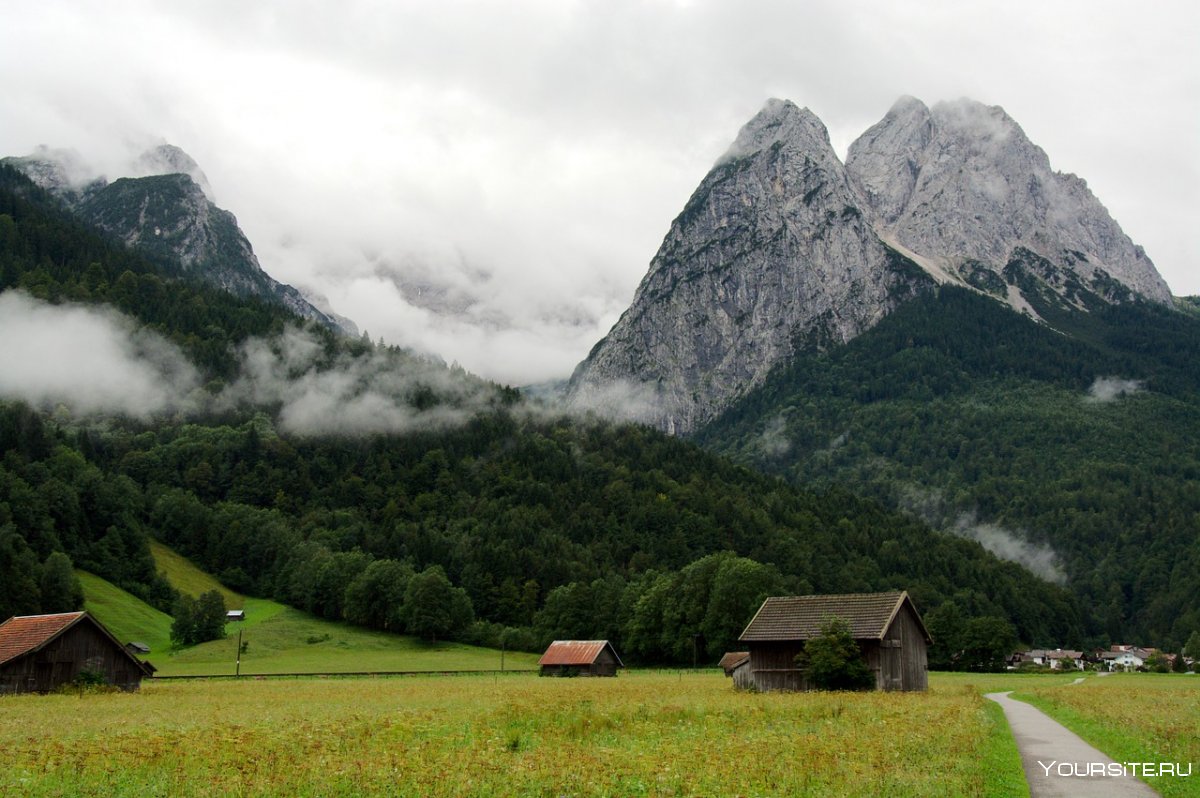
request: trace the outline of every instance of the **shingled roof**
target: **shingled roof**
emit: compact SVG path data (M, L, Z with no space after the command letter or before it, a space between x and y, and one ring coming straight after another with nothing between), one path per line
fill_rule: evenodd
M0 665L41 649L78 623L86 621L111 640L114 647L135 663L149 676L155 670L154 666L135 657L101 624L84 610L76 612L12 617L0 625Z
M55 638L64 631L85 617L85 612L64 613L29 616L15 616L0 625L0 665L40 648Z
M881 639L904 604L908 603L919 623L927 641L931 639L905 591L867 594L817 595L767 598L740 637L741 641L807 640L819 635L823 624L834 616L847 622L855 639Z
M619 667L625 667L607 639L599 641L553 641L538 662L538 666L590 666L606 647L610 650Z

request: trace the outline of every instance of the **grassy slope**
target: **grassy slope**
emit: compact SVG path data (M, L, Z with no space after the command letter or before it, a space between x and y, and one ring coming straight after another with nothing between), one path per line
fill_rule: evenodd
M143 642L150 647L152 655L161 656L170 646L171 617L103 579L85 571L77 571L85 596L85 609L97 619L122 643L133 641Z
M244 609L245 597L225 587L212 576L198 568L183 556L158 541L150 540L150 546L157 570L165 575L168 582L178 591L195 597L212 590L220 592L228 609Z
M355 672L489 670L501 668L501 652L450 642L431 644L412 638L320 619L270 600L246 597L230 591L177 553L157 542L151 546L158 568L176 588L195 595L216 588L226 596L227 605L246 610L246 622L227 624L227 638L180 650L172 649L170 639L171 618L104 580L86 572L79 572L86 599L86 608L123 642L138 640L152 647L148 658L158 669L158 676L235 674L238 631L248 646L240 667L242 675L292 673L350 673ZM520 652L506 652L504 664L507 669L533 669L538 655Z

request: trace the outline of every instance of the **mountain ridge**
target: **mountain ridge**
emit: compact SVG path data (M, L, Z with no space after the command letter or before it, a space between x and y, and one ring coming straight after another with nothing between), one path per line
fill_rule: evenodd
M262 269L250 243L232 213L217 206L212 198L212 189L199 166L183 149L164 143L146 151L128 168L132 175L110 180L94 174L82 158L73 152L42 147L30 155L0 159L58 198L78 218L111 234L127 246L137 248L174 271L211 284L239 296L254 296L280 304L298 315L352 336L359 332L350 320L320 309L297 289L274 279Z
M845 165L833 152L826 129L813 112L773 98L745 126L701 182L670 228L626 312L574 371L567 390L569 402L645 422L675 434L690 434L763 381L771 369L802 352L843 344L872 327L899 305L941 284L955 284L983 293L1040 321L1047 321L1034 307L1080 311L1139 298L1169 306L1171 294L1142 248L1130 241L1081 179L1051 171L1048 158L1001 108L963 99L929 108L915 98L903 97L849 148Z

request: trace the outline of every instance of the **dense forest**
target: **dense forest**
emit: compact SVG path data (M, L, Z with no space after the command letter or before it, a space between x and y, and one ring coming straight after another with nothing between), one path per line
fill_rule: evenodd
M698 443L763 471L812 488L835 486L874 498L1057 573L1085 607L1088 630L1097 640L1158 645L1173 650L1200 627L1200 322L1193 315L1139 302L1072 314L1049 305L1038 308L1048 323L1040 324L968 291L944 287L936 294L904 305L875 328L842 348L801 356L696 436Z
M146 541L152 536L179 550L237 590L277 598L319 615L392 630L532 647L552 637L609 637L641 662L682 662L721 654L767 594L908 589L937 630L935 661L953 664L957 639L990 628L996 640L1083 644L1078 608L1069 593L993 556L973 541L932 531L925 523L834 487L809 492L645 428L557 416L513 391L430 365L404 352L308 327L305 340L320 350L291 378L312 380L340 369L378 390L377 371L416 373L390 400L413 411L394 429L301 428L283 395L205 403L148 420L87 416L8 399L0 407L0 614L53 609L37 582L63 556L166 609L175 597L155 571ZM216 398L245 377L248 340L266 341L265 350L284 351L301 323L276 306L224 295L94 234L13 171L0 168L0 285L46 302L110 304L181 349L201 373L204 394Z

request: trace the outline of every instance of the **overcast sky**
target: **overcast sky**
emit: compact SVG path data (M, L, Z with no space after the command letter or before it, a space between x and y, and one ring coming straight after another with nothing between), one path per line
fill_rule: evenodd
M773 95L810 107L826 124L839 154L904 93L932 103L964 96L1004 107L1059 170L1078 174L1154 261L1175 294L1200 294L1200 56L1200 5L1186 2L864 2L852 0L772 2L566 2L418 2L281 0L169 3L158 0L40 0L5 9L0 27L0 155L25 155L41 144L74 149L100 172L116 177L133 153L165 140L191 153L209 177L217 203L235 213L271 276L321 294L374 338L433 352L493 379L519 384L566 376L624 310L675 215L743 124Z

